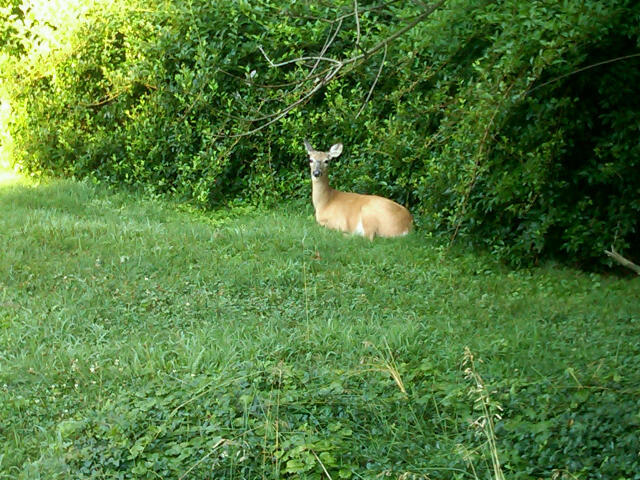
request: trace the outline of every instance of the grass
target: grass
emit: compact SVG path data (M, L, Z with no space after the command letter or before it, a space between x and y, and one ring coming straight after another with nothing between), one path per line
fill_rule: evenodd
M0 460L0 478L456 478L526 478L638 478L640 442L640 283L638 278L590 274L551 264L533 270L511 271L482 253L447 251L419 231L404 239L369 241L321 229L314 223L310 205L293 203L270 211L243 209L202 214L185 211L170 204L107 191L82 182L58 181L39 185L5 174L0 183ZM465 370L470 354L474 360L472 374Z

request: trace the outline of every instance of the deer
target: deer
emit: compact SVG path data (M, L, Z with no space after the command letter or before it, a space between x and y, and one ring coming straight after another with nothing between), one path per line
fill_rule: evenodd
M304 144L309 157L310 168L312 183L312 202L314 207L316 220L321 225L330 229L363 236L373 241L374 237L395 237L407 235L412 228L413 219L409 211L403 206L389 199L380 196L338 191L329 186L328 171L329 163L341 155L343 148L341 143L335 144L326 152L315 150L308 141L304 139Z

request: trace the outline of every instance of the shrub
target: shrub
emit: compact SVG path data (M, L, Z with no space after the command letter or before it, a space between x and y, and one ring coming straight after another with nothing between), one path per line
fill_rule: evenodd
M379 43L421 12L420 2L360 3L357 23L351 0L331 4L271 2L144 2L95 2L71 25L57 20L55 34L45 28L52 19L17 15L0 36L21 42L9 42L2 60L15 116L11 128L17 162L27 172L83 177L141 187L153 194L171 194L206 207L238 200L262 204L308 194L302 139L309 136L320 149L339 139L347 146L347 157L334 172L334 183L344 188L381 193L410 205L425 229L435 230L455 238L466 236L514 264L527 264L552 255L589 266L603 259L602 250L613 243L619 251L637 252L639 211L638 134L640 7L629 0L575 2L452 0L372 56L353 63L314 96L304 97L314 85L305 62L293 62L274 69L259 47L276 63L323 52L323 57L351 58ZM48 55L33 56L33 50L53 37L61 39ZM282 109L299 101L298 107L279 119Z

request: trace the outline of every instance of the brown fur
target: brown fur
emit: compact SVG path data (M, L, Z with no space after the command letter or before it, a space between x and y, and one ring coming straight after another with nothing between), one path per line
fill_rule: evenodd
M365 195L348 192L341 192L330 187L328 179L328 166L331 160L338 157L342 151L342 144L337 144L332 146L328 153L314 150L305 139L305 146L309 155L312 181L312 198L318 223L329 228L350 233L358 233L372 240L375 236L388 237L395 237L407 234L412 229L412 216L405 207L389 199L374 195Z

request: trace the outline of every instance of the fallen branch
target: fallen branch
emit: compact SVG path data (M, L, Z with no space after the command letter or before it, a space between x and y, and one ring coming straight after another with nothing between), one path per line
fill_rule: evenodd
M615 250L613 246L612 246L610 251L605 250L605 254L621 265L632 270L640 276L640 266L637 265L629 260L625 258L617 252Z

